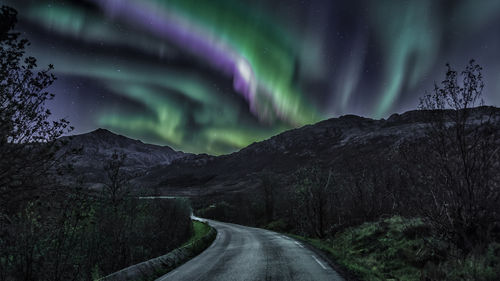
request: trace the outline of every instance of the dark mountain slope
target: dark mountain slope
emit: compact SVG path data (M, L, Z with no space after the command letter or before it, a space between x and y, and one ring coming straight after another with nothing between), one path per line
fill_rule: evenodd
M254 187L258 185L262 174L271 173L285 182L294 171L303 166L316 165L327 167L341 167L345 162L369 160L373 162L383 159L388 162L404 140L417 140L424 135L426 111L410 111L403 114L394 114L386 120L375 120L352 115L348 115L319 122L313 125L309 125L282 133L267 140L255 143L234 153L217 157L206 155L193 155L175 160L169 165L160 165L151 170L149 174L137 180L144 186L152 187L164 194L180 194L189 195L194 193L199 194L235 191ZM500 109L494 108L494 118L500 121ZM477 115L484 112L488 108L479 108L474 110L473 114Z
M65 149L80 149L80 152L69 157L68 161L72 163L76 175L81 177L84 182L92 184L97 183L103 183L105 175L104 165L115 151L120 154L124 153L126 156L124 163L124 169L128 171L143 174L156 165L168 165L174 160L190 155L182 152L176 151L167 146L161 146L144 143L138 140L134 140L121 135L118 135L104 129L98 129L88 133L63 138L67 143Z
M250 189L259 185L264 174L270 174L285 184L299 168L313 165L329 169L356 169L356 165L363 162L375 163L384 162L384 168L390 168L392 158L404 140L416 141L424 135L426 125L426 111L410 111L403 114L394 114L386 120L376 120L350 115L330 119L285 132L260 142L254 143L234 153L217 157L204 154L196 155L175 151L169 147L146 144L102 129L68 138L70 148L83 148L81 153L70 158L75 168L76 176L81 176L87 184L94 185L105 181L104 163L114 151L127 154L124 169L139 176L132 181L137 188L151 188L157 193L168 195L194 195L223 193ZM500 125L500 108L482 108L473 109L474 117L492 109L495 122Z

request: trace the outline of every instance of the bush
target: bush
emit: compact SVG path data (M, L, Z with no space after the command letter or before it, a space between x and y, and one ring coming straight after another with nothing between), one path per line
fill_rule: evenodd
M280 232L287 232L289 229L289 227L285 221L281 219L277 220L276 220L269 223L265 228L275 231Z

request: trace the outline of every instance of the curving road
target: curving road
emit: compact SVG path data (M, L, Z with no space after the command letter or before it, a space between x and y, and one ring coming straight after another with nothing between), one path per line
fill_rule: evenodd
M328 264L299 242L280 234L271 231L215 221L208 220L209 224L217 229L218 233L216 238L212 245L199 255L176 269L158 279L160 281L192 281L199 280L207 281L214 280L218 281L257 280L275 280L320 281L324 280L335 281L344 281Z

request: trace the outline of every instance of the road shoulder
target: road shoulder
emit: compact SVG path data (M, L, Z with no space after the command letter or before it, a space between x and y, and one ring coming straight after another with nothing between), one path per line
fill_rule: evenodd
M308 249L317 255L323 260L327 262L329 266L333 268L339 275L347 281L363 281L357 277L353 272L351 272L344 267L336 263L334 258L331 253L323 249L318 248L313 245L305 238L301 236L288 234L289 233L282 233L291 239L299 241Z

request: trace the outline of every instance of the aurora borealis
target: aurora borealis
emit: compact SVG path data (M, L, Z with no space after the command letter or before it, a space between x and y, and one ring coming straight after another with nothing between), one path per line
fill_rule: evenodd
M18 29L32 44L27 52L38 58L40 67L53 63L58 80L51 90L57 96L51 107L57 117L68 117L79 133L102 127L147 142L168 145L187 152L219 154L235 151L253 142L265 139L284 130L345 114L356 114L374 118L387 118L390 114L415 108L421 95L443 77L446 61L460 69L473 57L484 67L486 87L484 95L487 103L496 105L500 104L500 19L500 1L494 0L363 0L342 1L326 0L237 1L231 0L91 0L84 1L9 0L0 2L18 9L19 15Z

